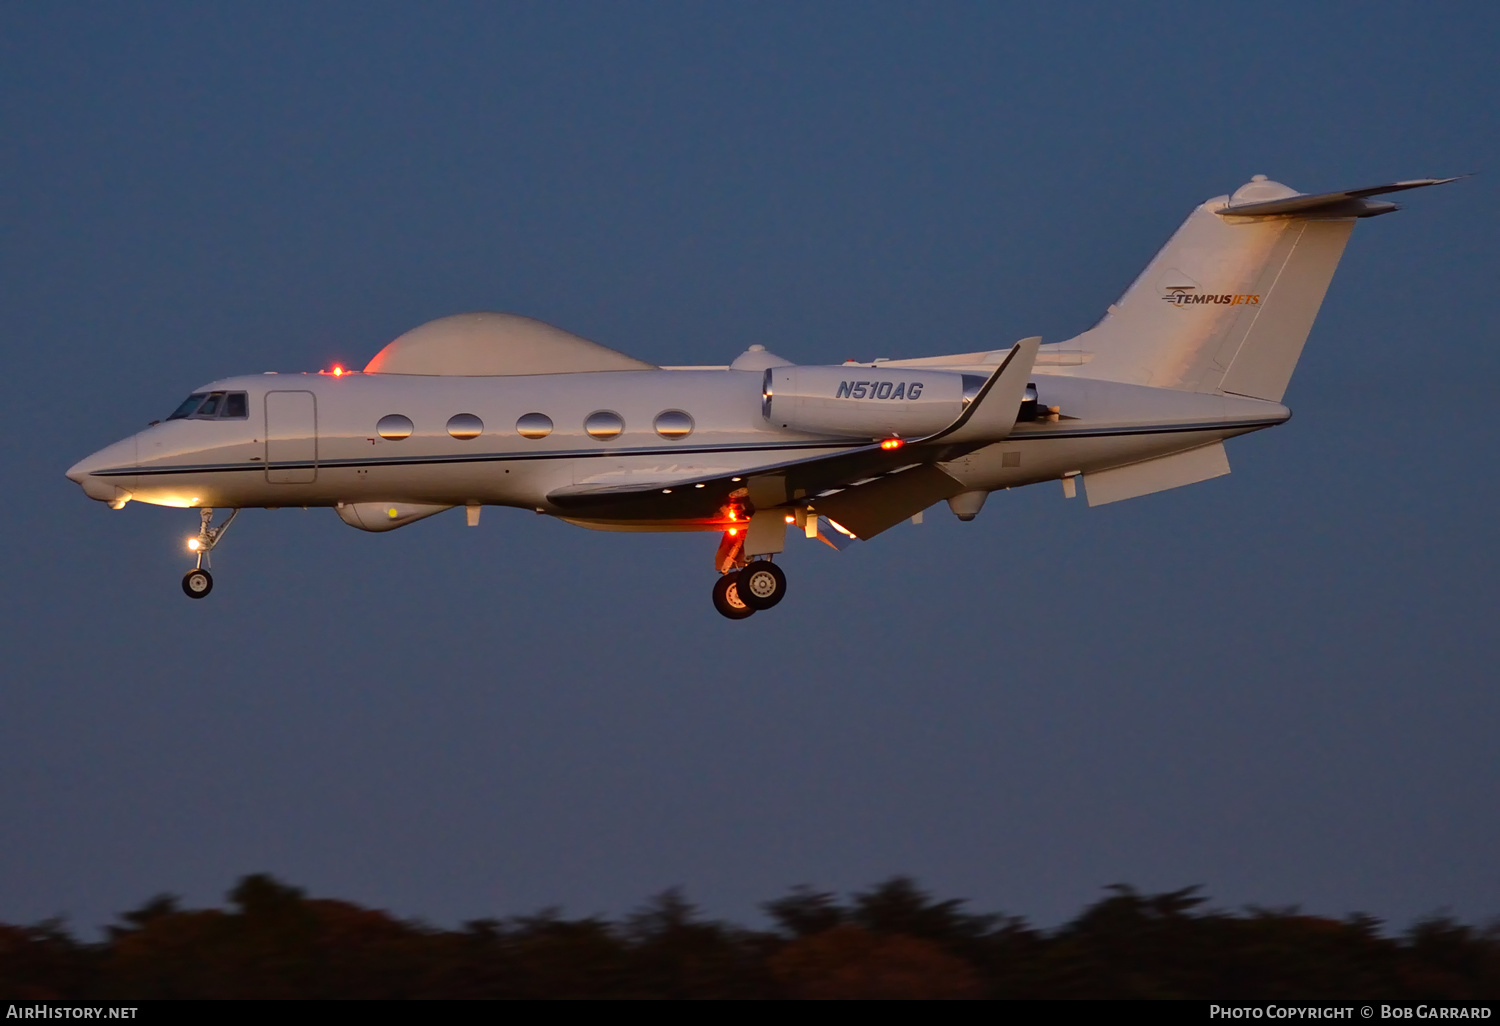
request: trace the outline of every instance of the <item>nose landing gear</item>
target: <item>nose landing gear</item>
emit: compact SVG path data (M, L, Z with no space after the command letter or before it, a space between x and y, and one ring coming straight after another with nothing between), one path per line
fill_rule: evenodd
M199 535L188 540L188 550L196 554L197 559L195 568L187 572L182 579L182 589L188 597L200 600L211 592L213 585L212 577L205 565L205 561L211 566L211 552L227 531L239 512L238 508L234 509L226 521L217 528L212 526L213 509L205 507L200 510L201 523Z
M209 572L200 568L196 568L187 572L182 579L182 587L185 594L192 598L202 598L208 595L213 585L212 578Z

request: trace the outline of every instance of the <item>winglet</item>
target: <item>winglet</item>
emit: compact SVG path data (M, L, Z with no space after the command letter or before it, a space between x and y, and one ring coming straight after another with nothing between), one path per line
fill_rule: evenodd
M968 441L981 438L991 441L998 441L1008 436L1013 425L1037 358L1041 336L1024 339L1016 343L953 423L939 432L915 441L919 443Z

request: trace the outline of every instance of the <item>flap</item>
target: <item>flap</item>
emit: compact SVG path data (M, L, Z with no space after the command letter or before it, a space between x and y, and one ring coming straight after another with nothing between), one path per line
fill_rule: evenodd
M861 486L848 488L813 502L810 509L841 524L861 540L866 540L908 519L937 502L962 492L965 486L933 465L919 465L905 469Z

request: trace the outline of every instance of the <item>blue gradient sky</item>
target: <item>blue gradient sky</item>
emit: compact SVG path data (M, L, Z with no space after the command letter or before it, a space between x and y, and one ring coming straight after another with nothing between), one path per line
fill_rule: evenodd
M560 904L573 913L619 912L676 883L715 914L741 916L796 882L846 890L904 871L940 892L1054 923L1120 880L1148 889L1201 884L1216 898L1408 919L1442 905L1473 919L1500 913L1500 692L1496 678L1496 204L1492 174L1404 198L1405 212L1359 225L1288 395L1292 423L1230 444L1231 477L1091 511L1052 485L997 495L973 524L943 510L842 553L799 542L785 556L792 592L775 613L731 624L710 609L712 536L598 535L517 511L489 510L476 531L455 511L382 537L352 532L327 510L248 511L215 559L216 593L194 604L177 587L196 513L133 505L112 513L61 477L72 461L166 413L196 384L231 373L359 365L395 335L432 317L479 308L528 313L651 361L723 363L754 342L804 363L973 350L1036 334L1058 341L1090 326L1194 205L1262 173L1310 192L1498 167L1494 4L1396 5L595 4L8 4L0 12L0 443L9 493L0 513L0 921L65 914L88 929L162 889L214 903L239 874L266 869L310 889L444 922Z

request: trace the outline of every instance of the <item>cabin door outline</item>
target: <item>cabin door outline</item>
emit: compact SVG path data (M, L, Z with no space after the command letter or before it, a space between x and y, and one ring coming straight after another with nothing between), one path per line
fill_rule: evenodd
M294 484L311 483L316 480L318 467L317 407L315 393L304 390L267 391L264 398L265 424L265 461L267 482L274 484Z

